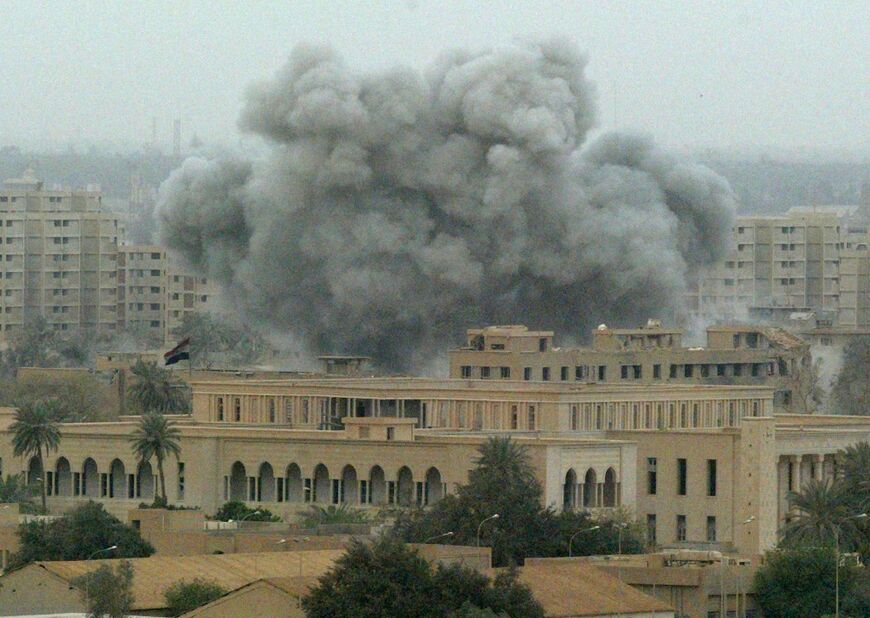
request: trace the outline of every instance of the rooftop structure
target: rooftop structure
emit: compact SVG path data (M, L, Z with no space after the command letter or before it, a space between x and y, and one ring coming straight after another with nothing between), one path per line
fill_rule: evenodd
M804 341L779 328L764 326L726 325L707 328L707 347L683 347L683 330L663 327L660 321L650 320L643 327L631 329L611 329L604 324L593 330L591 347L556 347L553 343L552 331L528 331L525 326L499 326L467 330L466 346L448 352L451 378L466 378L491 381L516 380L569 384L617 384L623 386L635 384L701 384L766 385L776 389L774 405L784 412L807 412L807 403L801 395L805 389L805 374L810 362L809 347Z

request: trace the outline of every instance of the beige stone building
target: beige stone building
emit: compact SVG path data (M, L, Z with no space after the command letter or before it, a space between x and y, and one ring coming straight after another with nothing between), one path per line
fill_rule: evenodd
M835 475L838 449L870 437L869 419L810 415L774 415L773 389L763 386L658 384L628 385L405 378L334 378L248 379L227 377L193 382L193 413L180 419L182 457L165 463L169 500L212 513L227 499L262 505L290 520L313 504L346 504L365 509L429 506L466 481L480 445L491 435L509 435L526 447L547 504L563 509L586 509L602 515L622 506L646 524L651 545L730 549L753 555L773 546L788 515L786 496L811 478ZM120 515L154 496L156 485L154 462L137 462L128 442L137 422L127 417L119 422L64 424L60 449L45 462L52 510L62 510L85 499L95 499ZM43 473L34 462L11 456L8 412L0 417L0 460L5 474L23 471L34 479Z
M42 313L52 327L62 331L79 329L112 331L116 328L117 248L121 239L117 217L103 210L99 190L53 190L47 188L28 171L23 178L8 180L0 191L0 316L0 340L23 328L25 316L30 313Z
M180 326L185 316L197 312L214 311L217 291L205 278L188 273L173 266L164 248L151 245L127 245L119 247L118 260L118 328L146 336L157 346L172 342L172 332Z
M523 325L495 326L467 330L466 346L448 352L451 378L494 380L518 380L567 384L656 385L676 384L765 385L775 389L774 404L778 411L807 412L808 406L804 395L807 369L811 362L808 345L800 339L779 328L760 326L708 326L706 347L684 347L682 329L664 328L657 320L650 320L643 328L613 329L602 325L593 332L591 347L554 347L552 331L530 331Z
M856 221L858 207L838 206L813 208L792 208L782 216L738 216L733 229L730 254L721 262L701 273L691 287L687 298L690 313L713 318L740 318L751 308L785 308L832 311L842 326L870 327L870 263L867 228Z
M47 189L28 169L23 178L7 180L0 192L0 343L23 326L26 314L42 314L53 328L60 331L84 330L105 333L127 330L150 337L158 347L171 341L171 333L190 312L214 310L217 291L205 278L195 276L173 265L162 247L147 245L124 245L124 231L117 216L104 207L100 190Z

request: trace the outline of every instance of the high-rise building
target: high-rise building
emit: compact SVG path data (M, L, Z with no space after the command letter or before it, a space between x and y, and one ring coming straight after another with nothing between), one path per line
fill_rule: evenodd
M2 278L2 293L0 297L0 336L5 337L22 328L26 316L31 313L42 313L50 325L59 330L113 330L116 326L116 261L119 238L118 218L113 214L102 210L100 190L47 190L29 169L22 178L8 180L0 193L0 274Z
M688 297L689 312L703 316L723 318L739 317L749 309L782 308L830 312L846 326L870 326L870 297L860 293L867 288L868 233L866 228L852 222L859 210L858 206L828 206L815 208L792 208L782 216L745 216L737 218L733 230L731 251L725 259L701 273L691 287Z
M204 277L198 276L173 266L165 250L156 245L127 245L119 247L118 268L118 324L120 329L146 337L158 345L171 340L173 330L180 326L185 316L198 311L207 311L213 308L217 292Z
M28 315L42 314L53 329L60 331L86 330L103 333L125 331L148 338L157 346L162 346L187 314L212 308L216 293L206 279L172 266L165 250L154 245L125 245L124 230L117 215L104 208L100 190L47 190L29 169L22 178L7 180L0 192L0 343L22 328Z

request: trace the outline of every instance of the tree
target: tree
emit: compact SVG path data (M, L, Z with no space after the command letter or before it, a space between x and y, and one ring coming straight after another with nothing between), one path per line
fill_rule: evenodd
M186 388L184 384L176 380L171 371L158 366L155 362L146 362L140 359L131 370L133 377L128 388L128 396L143 413L157 412L162 413L173 413L187 410L189 405Z
M847 447L838 452L840 468L842 479L847 495L855 506L856 512L863 512L870 504L870 443L863 441Z
M801 412L806 413L811 413L819 409L825 398L825 391L822 385L822 358L817 358L814 362L810 363L808 358L805 366L801 365L795 369L793 379L795 386L795 390L802 406Z
M468 484L458 486L456 494L445 496L430 509L414 511L400 515L393 531L398 537L410 542L421 542L449 531L454 533L450 542L475 546L479 527L484 519L499 514L499 519L489 521L480 527L480 544L492 547L493 563L497 566L522 563L526 556L544 557L566 555L570 536L579 529L593 525L587 514L567 512L557 514L550 508L542 508L542 490L524 448L508 438L494 437L481 445L475 469L470 472ZM643 551L643 536L635 526L616 528L617 521L594 522L602 527L598 532L576 539L575 552L579 556L608 548L610 553L617 550L620 529L622 529L623 551L629 553Z
M19 406L34 400L55 400L60 421L73 422L115 420L116 416L113 409L113 404L109 389L93 375L76 372L68 375L55 373L47 374L33 373L8 382L0 392L0 404Z
M282 521L280 517L273 514L268 509L260 508L252 508L240 501L230 501L222 505L216 513L214 519L220 521L268 521L275 522Z
M142 463L147 462L156 457L161 495L164 505L167 501L167 497L163 462L169 455L173 455L177 460L182 452L178 441L180 437L180 430L163 415L156 413L150 413L141 417L139 425L130 440L133 448L133 452Z
M134 600L132 585L134 574L130 561L123 560L114 569L106 563L95 570L72 580L72 584L79 589L89 618L124 618L130 614Z
M56 342L57 336L42 314L29 312L25 320L22 329L13 335L4 356L4 362L7 373L12 374L18 367L46 367L52 365L51 356Z
M262 337L247 327L233 325L209 313L195 312L184 316L180 325L172 333L179 341L190 336L191 342L190 347L191 361L195 366L209 368L217 359L222 359L232 365L249 364L263 357L268 351L268 345Z
M35 561L58 560L84 560L111 546L118 546L110 553L114 557L128 558L137 557L147 557L153 553L153 547L141 538L138 532L105 511L102 505L91 501L73 509L60 518L48 522L37 521L21 524L17 531L20 543L19 551L12 556L12 565L19 566Z
M821 481L812 478L799 493L793 493L788 496L793 515L792 520L785 526L783 541L787 546L795 547L802 546L833 546L839 537L840 548L855 548L860 540L860 535L854 517L855 513L845 487L841 482L828 479Z
M42 512L47 510L45 469L43 456L58 448L61 437L58 422L57 402L51 401L31 401L22 406L16 413L14 422L10 427L13 437L13 452L15 456L35 457L37 459L40 478Z
M761 608L764 616L768 618L817 618L834 613L835 557L832 548L806 548L779 550L767 553L763 564L756 573L754 580L755 597ZM867 589L868 576L863 568L852 566L840 567L840 576L841 617L856 618L870 615L870 603L866 602L867 597L863 592Z
M856 415L870 415L870 373L867 368L870 367L870 336L855 337L844 347L843 354L842 367L834 383L832 394L836 411L841 414Z
M223 596L227 591L217 583L196 578L191 581L178 581L171 585L164 594L168 607L172 616L179 616L191 611L196 608L211 602Z
M311 505L307 514L303 517L302 526L306 528L313 528L320 525L337 524L360 524L369 522L369 515L363 510L351 508L347 504L343 503L339 506L331 505L325 507L317 505Z
M17 503L21 512L32 512L33 509L32 498L33 493L31 489L25 482L23 473L12 475L7 475L5 482L0 475L0 503L12 504Z
M445 496L429 510L399 521L396 529L408 541L420 541L447 531L454 531L453 542L457 544L476 545L480 523L495 514L499 515L498 520L491 520L480 528L480 543L492 547L494 565L520 564L526 555L548 555L543 548L550 545L559 534L553 510L541 508L542 489L534 474L525 448L508 438L494 437L481 445L475 468L469 473L469 483L458 486L456 495Z
M414 551L395 539L382 538L369 545L354 540L347 550L301 602L308 618L372 618L400 616L408 618L441 618L452 615L473 616L472 610L490 610L496 615L529 618L543 617L543 610L532 596L528 588L518 582L514 571L499 573L494 582L478 571L458 565L432 567Z

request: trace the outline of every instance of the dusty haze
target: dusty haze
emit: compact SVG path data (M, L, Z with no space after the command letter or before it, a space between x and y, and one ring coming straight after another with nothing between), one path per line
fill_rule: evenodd
M357 74L330 48L300 46L274 78L249 88L239 127L267 139L271 150L260 160L190 158L163 184L159 209L162 242L225 286L230 304L267 329L291 332L316 352L349 352L373 355L384 368L412 369L469 325L520 321L577 336L600 321L628 325L679 307L687 272L722 256L735 208L729 184L708 169L667 155L646 138L609 133L590 142L586 138L595 121L595 90L584 74L586 60L574 45L558 38L536 43L520 43L481 52L454 50L442 54L423 74L401 67L375 74Z

